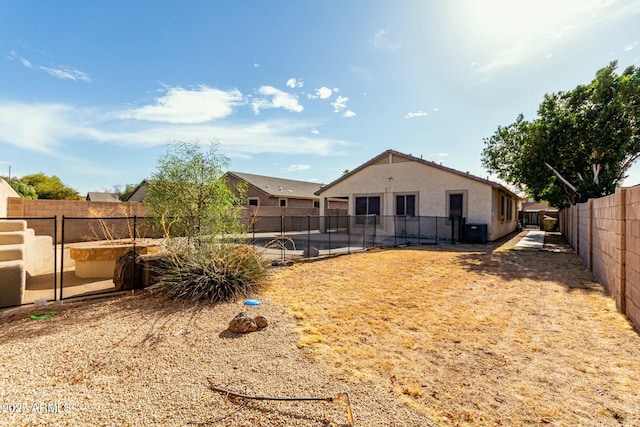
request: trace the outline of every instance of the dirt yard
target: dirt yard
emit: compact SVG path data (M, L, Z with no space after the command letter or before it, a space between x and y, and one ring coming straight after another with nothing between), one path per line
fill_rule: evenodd
M285 306L298 322L299 346L334 370L365 381L380 384L391 390L409 406L443 425L619 425L640 426L640 339L598 284L594 283L576 255L565 250L556 237L546 246L554 251L516 251L508 244L488 250L481 246L447 246L412 248L364 253L296 266L280 273L272 283L267 295Z
M278 269L258 296L262 306L248 309L240 301L213 307L169 304L142 294L31 309L59 313L47 320L31 320L29 310L0 318L0 425L37 426L97 425L102 426L194 425L239 426L348 426L344 403L229 401L208 388L209 381L239 393L278 397L331 396L348 391L357 426L541 425L572 426L640 426L640 338L586 271L577 256L555 240L546 251L513 250L513 241L500 245L423 246L354 254ZM225 331L230 319L241 310L268 317L269 327L243 336Z

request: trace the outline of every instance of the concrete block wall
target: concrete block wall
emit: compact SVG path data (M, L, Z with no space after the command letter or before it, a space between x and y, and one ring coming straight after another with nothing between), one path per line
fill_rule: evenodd
M41 220L37 218L50 218L57 216L58 220L57 229L57 240L61 242L62 232L62 216L84 218L99 215L105 217L115 217L132 216L145 217L150 209L140 202L124 202L120 203L67 200L27 200L17 197L9 197L7 201L7 218L28 218L28 227L33 229L37 235L54 236L53 220ZM96 240L87 220L70 220L65 222L65 239L66 243L92 240ZM127 230L123 229L118 232L123 235L127 234ZM94 224L95 229L98 224Z
M633 324L635 329L640 333L640 185L629 188L621 188L614 194L571 207L561 212L562 233L593 273L595 280L601 284L613 298L619 311L625 314Z
M591 268L595 278L607 291L614 299L619 310L624 312L624 272L620 269L624 264L624 217L625 207L624 202L625 190L623 189L613 195L597 199L591 200L592 206L591 214L593 218L591 233L586 232L584 236L591 236L593 260Z
M578 254L589 269L591 266L591 243L588 231L591 226L591 215L589 202L576 205L577 212L577 216L576 220L577 228L575 236L576 240L576 245Z
M640 185L627 189L626 194L625 214L626 218L626 229L625 274L625 285L626 291L625 308L627 316L632 322L636 330L640 331Z

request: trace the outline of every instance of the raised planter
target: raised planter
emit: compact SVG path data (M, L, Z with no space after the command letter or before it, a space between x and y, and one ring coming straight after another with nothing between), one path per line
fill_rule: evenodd
M113 278L116 260L134 247L132 243L114 242L102 242L98 243L86 244L70 248L70 256L75 262L75 275L80 278L95 278L104 279ZM162 244L158 242L136 242L135 249L138 254L156 254L162 252Z

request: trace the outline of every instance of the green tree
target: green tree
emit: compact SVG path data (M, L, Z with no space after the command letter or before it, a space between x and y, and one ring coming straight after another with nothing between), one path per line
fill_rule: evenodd
M615 192L615 189L626 176L627 170L640 155L640 68L630 66L620 76L614 72L618 64L614 61L597 72L594 80L589 85L581 85L570 91L547 94L538 108L537 117L532 121L526 121L520 114L515 122L506 126L500 126L492 136L484 139L485 145L482 155L482 161L485 168L510 184L519 185L533 198L546 201L558 207L564 207Z
M34 187L30 185L26 184L19 180L14 178L10 179L3 177L7 182L22 198L27 199L37 199L38 196Z
M35 190L39 199L77 200L81 200L82 198L75 189L65 186L60 179L60 178L54 175L48 176L43 173L38 173L24 176L19 180L23 183L32 186Z
M203 151L200 144L196 142L174 142L163 156L159 158L157 171L150 176L145 202L151 207L150 215L160 218L167 236L181 236L214 239L226 235L243 231L239 218L240 201L244 199L243 191L234 191L227 184L223 169L227 167L229 162L226 157L218 153L216 144L212 143L207 151Z
M228 165L228 159L216 151L217 146L213 142L205 152L197 142L177 142L172 144L168 152L160 157L157 171L150 176L145 202L151 207L151 215L159 217L168 240L169 256L163 260L156 269L159 279L152 289L170 299L206 300L212 302L224 301L247 295L265 278L267 264L254 246L241 244L232 238L245 231L239 220L240 202L245 199L246 188L232 189L227 185L224 168Z

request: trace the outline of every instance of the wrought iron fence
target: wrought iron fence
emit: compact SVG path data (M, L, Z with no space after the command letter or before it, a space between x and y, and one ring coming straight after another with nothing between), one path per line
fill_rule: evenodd
M63 217L6 219L27 221L28 235L38 236L39 242L35 247L25 249L25 280L12 285L20 288L10 290L8 282L0 283L0 308L47 301L58 301L72 298L111 293L123 290L113 285L115 261L130 248L137 253L148 253L163 235L152 217ZM465 219L461 218L365 215L367 216L256 216L240 218L248 232L238 240L264 248L263 255L274 262L365 250L372 247L383 246L454 244L464 240ZM137 283L136 276L140 271L131 267L131 283ZM6 297L9 293L20 295L7 303ZM45 262L29 262L37 259Z

